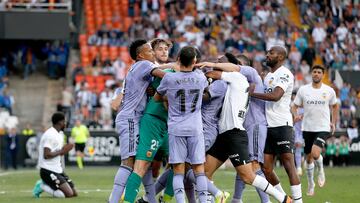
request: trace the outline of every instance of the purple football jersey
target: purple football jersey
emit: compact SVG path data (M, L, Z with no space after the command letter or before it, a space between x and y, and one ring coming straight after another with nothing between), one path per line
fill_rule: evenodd
M265 101L251 97L248 111L245 118L244 126L246 129L250 126L256 124L261 124L265 125L267 124L266 120L265 111ZM249 83L255 84L255 88L254 92L259 93L263 93L264 91L264 87L263 82L260 76L257 71L253 68L248 66L240 66L240 73L244 75L247 79Z
M124 94L122 102L121 108L116 118L116 121L123 120L129 118L138 117L142 115L146 105L147 99L146 90L152 80L151 72L155 69L155 65L149 61L143 60L145 61L139 61L133 64L127 75L125 79Z
M215 141L216 138L218 134L218 123L219 119L220 111L222 107L227 88L227 84L225 81L221 80L217 80L215 81L208 86L211 97L210 101L206 102L203 102L202 109L201 109L204 128L205 146L206 150L208 150Z
M167 96L169 105L168 110L168 131L169 135L180 136L194 136L202 134L203 125L202 124L201 111L202 97L204 89L207 87L207 81L205 75L197 72L178 72L174 73L167 73L161 82L159 88L158 86L157 91L160 95Z

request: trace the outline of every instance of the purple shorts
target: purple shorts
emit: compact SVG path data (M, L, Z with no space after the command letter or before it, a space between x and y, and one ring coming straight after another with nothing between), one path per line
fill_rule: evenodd
M139 140L139 126L140 118L136 118L132 119L133 118L129 119L122 120L116 123L116 128L118 132L119 136L120 146L120 152L121 160L123 160L136 155L137 148Z
M187 162L193 164L203 164L205 161L205 154L204 137L201 133L201 135L193 136L179 136L169 135L169 163L172 164L183 163Z
M264 161L264 151L267 133L267 127L266 125L258 124L254 124L256 125L251 125L246 129L248 137L248 145L250 161L257 161L261 163L265 162Z

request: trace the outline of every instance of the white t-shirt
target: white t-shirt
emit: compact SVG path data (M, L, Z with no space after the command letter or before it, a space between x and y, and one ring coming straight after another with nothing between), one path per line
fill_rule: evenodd
M302 125L302 131L319 132L325 131L330 133L330 110L329 105L334 105L337 103L335 91L329 86L323 83L319 89L317 89L312 87L312 82L299 88L296 96L294 102L298 106L303 106L304 110L304 115Z
M39 167L57 173L63 173L63 169L61 163L61 156L57 156L51 159L45 159L44 156L44 149L45 147L50 149L51 151L52 152L61 150L64 144L64 136L53 127L52 127L45 131L45 132L41 138L39 148Z
M280 100L276 102L266 101L266 116L268 124L268 127L291 126L293 126L293 122L292 115L290 109L291 97L293 89L294 83L294 77L290 70L283 66L281 66L273 73L269 72L266 76L264 80L265 93L273 92L276 87L283 89L284 93Z
M221 79L228 83L228 87L225 96L221 113L219 123L219 133L223 133L227 131L232 129L237 128L241 130L245 130L243 125L248 108L249 102L249 84L245 76L238 72L222 72Z

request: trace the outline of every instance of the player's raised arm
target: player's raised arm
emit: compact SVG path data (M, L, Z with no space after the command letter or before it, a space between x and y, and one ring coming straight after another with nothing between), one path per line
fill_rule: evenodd
M163 71L157 68L156 68L152 70L151 75L156 77L163 78L166 73L166 72Z
M195 64L195 66L200 68L211 67L217 70L220 70L226 72L238 72L240 71L240 67L237 65L230 63L217 63L207 62L203 62L201 63Z

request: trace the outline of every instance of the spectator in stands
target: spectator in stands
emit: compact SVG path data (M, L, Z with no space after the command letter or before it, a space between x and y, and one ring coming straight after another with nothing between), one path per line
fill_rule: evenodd
M126 65L121 58L122 57L118 57L113 64L115 75L114 73L115 77L115 80L118 81L123 81L125 79L126 73Z
M17 129L15 128L10 128L6 136L6 147L5 166L5 170L9 169L10 164L16 171L17 167L17 153L19 141L18 140L17 133Z
M339 156L339 165L342 166L347 166L349 161L349 148L350 150L349 142L348 138L344 135L343 134L340 138L340 142L338 150Z
M112 111L111 106L110 104L112 100L113 94L108 87L106 87L104 92L101 93L100 96L99 102L101 106L101 111L102 119L100 119L104 121L106 120L110 120L112 117Z
M44 50L47 54L47 63L48 75L50 79L56 79L58 77L57 74L57 67L58 65L57 60L57 56L55 46L51 46L50 44L50 49L48 50Z
M64 114L67 121L70 121L71 115L71 106L75 104L73 95L72 90L70 86L69 86L65 88L64 89L62 92L62 98L61 102L62 110L61 110Z
M349 142L351 143L353 139L355 139L359 136L358 127L357 121L356 119L352 119L351 122L351 123L347 129L347 134L349 138Z
M335 143L335 138L333 135L326 140L326 150L324 160L324 164L329 165L331 167L333 167L337 162L337 155L338 157L337 151L337 147Z
M2 99L3 103L3 107L7 109L9 112L11 116L13 113L13 107L15 103L15 99L14 98L9 92L8 88L4 88L3 91Z
M30 73L32 73L36 68L35 64L36 62L35 56L31 47L28 47L25 51L23 55L23 66L24 70L23 71L23 75L24 79L27 79Z
M30 123L27 123L26 126L22 131L22 135L27 136L32 136L36 135L35 130L34 132L34 128L33 130Z
M64 78L65 78L66 74L67 57L67 52L64 46L60 46L57 52L57 62L58 66L57 64L59 75L57 76Z

